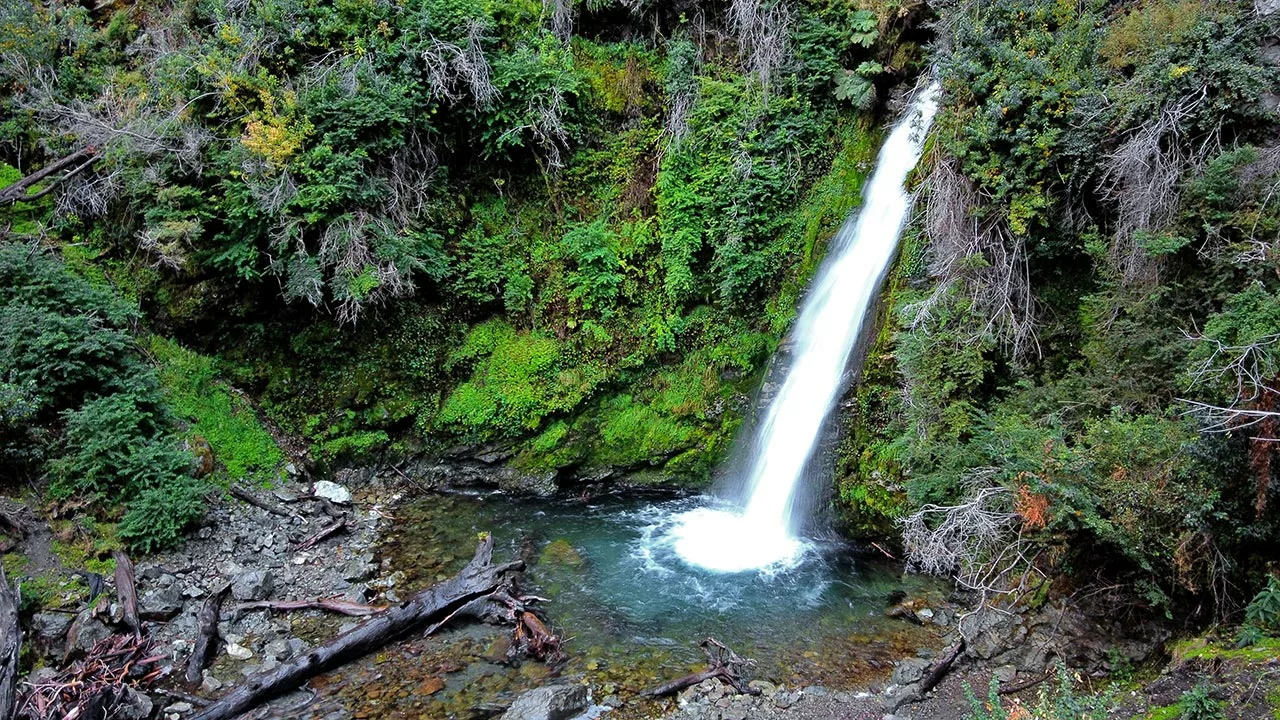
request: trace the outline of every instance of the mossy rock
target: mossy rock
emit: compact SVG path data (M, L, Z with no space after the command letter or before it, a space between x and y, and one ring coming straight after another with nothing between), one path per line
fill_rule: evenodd
M539 557L539 565L545 567L579 568L585 565L585 560L567 539L562 538L553 541L545 547Z

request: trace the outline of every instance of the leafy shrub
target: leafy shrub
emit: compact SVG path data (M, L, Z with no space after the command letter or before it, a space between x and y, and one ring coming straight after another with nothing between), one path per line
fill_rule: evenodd
M147 553L173 546L180 541L182 530L203 517L208 501L207 497L208 487L189 477L180 476L163 484L144 489L128 504L126 512L119 526L119 536L137 550Z
M1242 629L1242 638L1241 645L1252 645L1265 636L1275 637L1280 636L1280 581L1274 576L1268 576L1267 584L1250 602L1246 608L1245 623ZM1248 638L1253 638L1248 643L1244 640Z
M146 511L147 521L132 521L129 538L136 548L151 550L175 542L181 529L203 513L203 502L158 502L157 495L191 495L199 485L190 477L192 457L179 448L153 372L141 359L125 325L134 315L119 299L69 272L58 259L41 249L0 242L0 379L0 408L4 421L0 435L5 444L4 461L32 469L47 469L50 479L49 493L54 499L84 502L105 515L124 505L127 517Z
M1075 682L1071 672L1060 661L1057 667L1057 687L1052 689L1045 688L1040 691L1037 703L1032 707L1025 706L1017 699L1012 700L1008 709L999 693L999 680L993 676L990 682L988 695L985 702L977 698L967 683L963 686L971 709L965 720L1104 720L1116 704L1111 693L1096 696L1079 694L1075 688Z
M1182 720L1221 720L1225 718L1224 703L1214 697L1214 688L1206 683L1200 682L1192 689L1183 693L1178 703Z

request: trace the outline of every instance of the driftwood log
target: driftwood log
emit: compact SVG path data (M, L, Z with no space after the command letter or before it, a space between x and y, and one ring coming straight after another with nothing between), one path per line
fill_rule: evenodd
M745 672L756 665L753 660L742 658L722 643L713 638L708 637L701 642L700 646L707 658L708 669L690 674L647 690L642 694L652 697L659 697L675 693L710 679L719 679L740 694L760 695L761 690L745 684Z
M234 484L229 487L228 492L233 496L251 505L259 508L271 514L287 518L297 517L297 515L274 503L269 502L259 498L251 492L244 488Z
M925 673L920 683L918 692L922 695L932 689L943 679L965 647L965 641L962 636L958 641L945 652Z
M115 564L114 576L117 595L122 611L124 624L130 629L136 639L141 637L141 625L139 617L138 598L136 590L136 578L133 564L126 554L119 550L114 550L112 554Z
M198 687L202 681L202 671L212 657L216 644L222 602L230 588L230 583L225 583L212 592L202 605L197 617L198 635L188 660L183 681L190 687Z
M279 694L294 689L312 677L372 651L414 630L455 612L473 601L491 594L503 586L508 572L524 568L520 561L496 565L492 563L493 539L487 535L480 542L472 560L460 573L419 593L407 601L366 621L356 628L302 654L297 658L272 670L257 674L196 715L192 720L221 720L234 717Z
M21 631L18 612L18 590L11 585L0 567L0 718L7 720L13 717L16 701L15 695L21 645Z
M321 541L347 528L347 521L345 516L339 518L336 522L322 528L316 532L300 541L296 547L297 550L305 550L312 547Z
M1023 691L1029 689L1038 685L1053 677L1054 673L1050 671L1034 677L1016 682L1004 684L1001 684L997 692L1001 695L1011 694Z
M353 602L340 597L330 597L311 600L258 601L242 603L233 607L233 612L262 609L267 609L273 611L291 611L311 609L316 609L351 616L360 617L374 615L389 609L384 605L371 605Z

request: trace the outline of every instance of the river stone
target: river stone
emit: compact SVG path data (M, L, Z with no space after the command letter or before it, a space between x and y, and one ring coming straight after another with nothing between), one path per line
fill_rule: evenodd
M251 650L232 641L228 641L225 648L227 655L238 660L248 660L254 656Z
M568 684L541 687L521 694L502 716L501 720L565 720L579 714L588 707L587 688L579 684Z
M264 646L263 651L265 656L274 658L280 661L288 661L294 654L293 650L288 642L283 639L277 639L269 642Z
M921 658L909 658L901 661L895 665L891 682L896 685L906 685L914 683L920 680L931 663L929 660Z
M327 480L320 480L313 484L313 493L317 496L325 498L336 504L350 504L352 501L352 496L349 490L341 485Z
M240 574L233 580L231 592L235 599L243 602L263 600L270 596L274 583L274 576L267 570L252 570Z
M914 685L909 685L904 687L899 687L881 697L881 704L884 709L891 713L895 712L903 705L909 703L918 701L920 697L918 686Z
M374 561L374 555L370 553L363 553L350 559L343 567L343 576L345 580L352 582L360 582L369 580L376 576L378 568ZM364 601L363 597L358 601Z

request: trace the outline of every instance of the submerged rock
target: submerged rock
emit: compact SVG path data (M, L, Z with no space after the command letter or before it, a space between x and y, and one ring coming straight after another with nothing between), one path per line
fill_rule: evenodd
M588 707L587 690L585 686L577 684L547 686L535 689L520 695L507 711L502 716L501 720L564 720L580 713Z
M539 564L560 566L579 567L583 565L585 561L577 550L572 546L568 540L562 538L549 543L539 556Z

